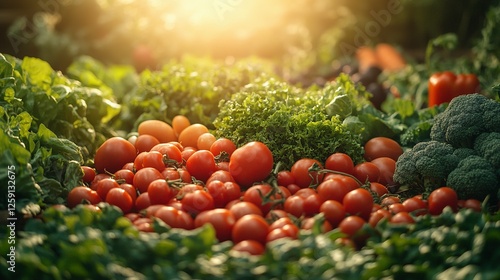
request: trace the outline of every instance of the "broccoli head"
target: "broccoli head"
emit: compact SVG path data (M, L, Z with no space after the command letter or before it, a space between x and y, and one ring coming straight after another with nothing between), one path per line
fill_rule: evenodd
M456 191L459 199L468 199L473 198L482 201L489 195L491 199L496 200L500 185L499 184L499 178L495 172L495 168L485 158L476 155L472 155L460 161L456 169L449 174L447 178L447 185Z
M458 148L454 150L453 154L457 156L459 160L462 160L472 155L477 155L477 153L474 149L468 148Z
M455 97L449 104L445 111L435 117L433 126L430 133L431 140L449 143L456 148L463 147L472 148L474 143L474 139L483 132L500 132L500 103L494 100L479 94L468 94Z
M454 153L454 148L449 144L436 141L419 142L411 149L404 152L397 160L395 172L393 177L394 181L400 184L417 185L432 189L443 186L449 173L457 167L459 159Z
M474 150L481 156L491 163L496 170L500 170L500 133L496 132L489 133L483 133L478 136L475 140L474 145Z

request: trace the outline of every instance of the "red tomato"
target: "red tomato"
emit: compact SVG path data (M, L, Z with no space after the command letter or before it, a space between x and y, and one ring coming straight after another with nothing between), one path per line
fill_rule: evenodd
M151 206L150 198L148 193L146 192L144 192L139 195L135 201L135 209L136 211L140 211L145 209Z
M144 157L149 153L147 152L140 152L135 158L133 162L134 166L134 169L137 171L143 168L143 161Z
M394 203L388 206L388 208L389 212L393 214L393 215L402 212L407 212L406 207L401 203Z
M445 207L450 207L453 211L457 211L458 207L458 197L456 192L452 189L448 187L441 187L436 189L430 193L427 200L429 213L432 215L440 215Z
M477 212L481 212L482 210L482 205L481 201L480 201L476 199L468 199L463 202L463 208L468 208L473 210Z
M81 166L83 173L83 175L82 179L84 183L89 184L93 181L96 175L96 171L91 167L87 166Z
M396 203L400 203L401 201L399 197L395 196L387 196L382 199L381 204L382 207L387 207L391 205L392 204Z
M427 213L427 205L421 198L417 197L412 197L403 201L402 204L404 205L406 212L410 213L414 215L419 216Z
M237 220L233 227L232 232L232 239L235 244L244 240L254 240L261 243L261 244L265 244L268 232L269 226L266 221L262 216L253 214L249 214L244 216Z
M300 196L294 195L286 199L286 200L284 204L284 210L290 214L298 218L299 217L303 216L305 214L304 207L304 198Z
M133 185L126 183L119 185L119 188L123 189L129 194L132 199L134 205L137 198L137 191Z
M186 163L186 168L189 173L194 177L199 180L206 182L211 175L218 170L217 166L215 162L214 155L210 151L206 150L198 150L192 154L189 158Z
M346 214L344 207L341 203L335 200L327 200L321 204L320 208L320 212L324 215L326 220L329 221L333 228L336 228L343 219L345 218Z
M322 182L318 186L316 190L320 197L323 201L330 200L334 200L340 202L342 202L346 194L353 190L350 185L349 185L344 182L339 178L332 178L334 179L329 179Z
M348 216L341 221L339 225L340 232L341 232L345 234L349 237L353 238L366 223L366 221L360 217L358 216Z
M242 241L237 243L233 246L231 250L240 252L244 252L253 255L261 255L265 252L265 248L264 245L259 242L252 240L244 240Z
M100 173L108 172L113 173L121 169L126 163L133 162L137 154L135 146L125 139L120 137L112 137L104 142L97 150L94 157L94 163L96 170Z
M145 154L142 160L142 166L143 168L147 167L151 167L156 169L161 172L166 168L163 155L160 152L156 151L151 151L146 154Z
M163 205L167 205L169 202L174 196L174 192L165 179L156 179L150 183L147 189L147 192L149 195L151 205L155 205L159 204Z
M222 242L224 241L231 240L231 235L232 229L236 221L236 219L231 211L223 208L214 209L202 212L197 215L194 222L195 227L200 227L205 224L209 223L214 227L218 241Z
M229 207L229 209L234 215L237 220L246 215L253 214L261 216L263 216L262 210L254 204L250 202L242 201L235 203Z
M214 141L210 147L210 152L216 156L221 156L224 152L228 158L229 160L229 158L236 149L237 148L233 141L229 139L225 138L220 138Z
M380 174L378 182L386 186L389 186L394 185L393 175L394 175L396 165L396 161L391 158L387 157L380 157L371 161L371 163L375 164L378 168L380 172Z
M301 228L305 230L312 230L316 221L314 217L308 217L302 220ZM326 220L324 220L321 225L320 227L320 231L323 233L325 233L331 231L333 228L331 224Z
M368 221L371 226L374 227L383 219L389 219L393 216L392 215L388 210L384 209L379 209L374 212L371 213L369 221Z
M146 192L149 186L149 184L155 180L160 179L164 179L164 177L161 172L154 168L150 167L146 167L141 169L137 171L135 175L134 174L133 184L139 191L141 193Z
M207 191L203 190L197 190L193 192L186 193L181 200L182 206L189 214L196 215L204 211L207 211L215 208L213 199L211 195Z
M174 167L183 163L182 150L181 152L182 146L177 142L171 142L167 143L162 143L158 144L151 148L151 152L155 151L160 153L165 156L165 158L164 162L166 166L174 166Z
M186 212L175 208L170 206L162 206L155 212L155 216L164 222L168 225L173 228L181 228L190 230L194 228L194 221L192 217Z
M300 186L297 186L299 185L292 183L294 184L290 184L285 187L289 190L289 191L291 195L292 195L299 191L300 190L301 190Z
M266 214L265 218L270 221L273 222L281 218L289 218L289 216L287 212L282 209L273 209Z
M346 212L351 215L355 215L360 217L368 221L374 203L373 198L371 194L368 190L362 188L358 188L358 189L351 191L344 196L342 203Z
M415 223L415 221L413 217L407 212L406 212L402 211L404 212L399 212L393 215L389 220L390 223L401 224L411 224Z
M365 152L364 157L367 161L372 161L377 158L382 157L388 157L396 161L403 152L403 150L399 143L394 140L390 138L384 137L376 137L369 140L365 143L364 148Z
M133 201L130 195L124 189L120 188L113 188L107 193L105 201L111 205L117 206L117 207L121 209L123 213L127 213L131 211L133 207Z
M211 181L220 181L224 183L225 182L235 182L234 178L231 175L229 171L223 170L217 170L207 179L206 184L206 185L210 184Z
M295 180L291 172L287 170L283 170L283 171L278 172L277 177L277 181L278 185L285 186L296 183L295 182Z
M272 170L273 166L273 156L270 150L264 143L258 142L249 142L233 152L230 158L229 165L229 170L235 181L243 188L249 188L253 183L262 181L268 177Z
M133 182L134 172L128 169L120 169L114 173L112 177L120 184L124 183L133 184Z
M381 197L389 192L387 188L388 187L386 187L380 183L376 182L370 182L370 189L374 192L380 197Z
M266 239L266 243L271 242L278 239L287 238L292 238L284 229L280 228L277 228L272 230L267 234ZM297 237L292 237L295 238Z
M222 182L218 180L213 180L206 184L206 188L208 192L213 198L215 207L220 208L225 207L229 202L240 198L241 194L241 190L238 184L230 181L226 182Z
M250 202L257 206L262 212L264 216L265 215L269 212L272 206L271 202L263 203L263 197L268 196L271 191L272 191L272 187L270 185L266 184L261 184L259 185L255 185L246 190L243 196L243 201Z
M323 168L322 164L317 160L309 158L303 158L298 160L292 165L291 170L292 175L295 180L295 184L296 184L302 188L306 188L311 185L315 185L321 182L323 179L324 174L319 174L315 171L310 173L309 170L314 164L318 165L321 170Z
M138 153L143 152L148 152L156 145L160 143L160 141L155 137L151 135L145 134L138 136L134 143L135 148L136 148Z
M337 171L345 173L350 174L352 175L354 170L354 164L351 157L348 155L344 153L334 153L327 158L325 162L325 168L331 170Z
M118 188L119 186L118 182L115 180L110 178L106 178L97 182L96 189L96 190L98 194L101 198L103 200L105 200L108 192L112 189L114 188Z
M78 186L74 188L68 193L67 200L67 205L69 208L73 208L84 201L88 201L89 203L94 205L100 203L101 199L97 192L85 186Z
M357 179L363 183L367 182L378 182L380 177L380 171L378 167L374 163L370 162L363 162L356 165L355 164L354 171L354 175Z
M164 179L169 180L178 180L180 179L180 175L177 169L173 167L170 167L166 168L162 171L161 172L164 177Z

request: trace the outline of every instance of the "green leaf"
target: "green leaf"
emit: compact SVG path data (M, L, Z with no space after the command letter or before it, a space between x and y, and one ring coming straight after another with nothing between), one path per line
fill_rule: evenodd
M49 91L52 83L52 76L53 70L49 63L38 58L29 57L25 57L22 61L21 65L22 71L24 76L26 76L28 81L40 89Z

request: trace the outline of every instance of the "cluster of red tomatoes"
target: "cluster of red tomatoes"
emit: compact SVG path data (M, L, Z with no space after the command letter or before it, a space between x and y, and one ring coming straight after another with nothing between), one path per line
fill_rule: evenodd
M244 251L254 254L263 253L266 243L281 238L297 238L300 230L309 231L317 220L317 214L322 214L321 230L325 232L337 228L347 236L340 241L353 245L360 245L354 236L365 226L374 226L385 217L392 223L413 223L416 215L428 213L438 214L447 206L454 208L458 207L456 195L450 188L441 188L439 194L431 194L426 201L417 196L401 202L397 196L390 195L387 186L391 184L397 158L403 152L398 143L388 138L378 137L367 142L365 146L366 161L355 165L349 155L341 153L333 153L323 164L316 159L304 158L297 160L289 170L273 171L274 164L272 153L262 142L251 142L239 147L226 138L216 139L202 124L191 124L182 115L173 119L172 125L155 120L142 122L138 130L138 136L130 139L116 137L106 140L97 151L94 160L94 168L83 166L85 185L73 189L68 195L67 204L71 208L85 201L92 206L103 201L120 208L140 231L153 232L153 219L159 219L172 228L194 229L208 223L213 226L219 241L234 241L234 250Z

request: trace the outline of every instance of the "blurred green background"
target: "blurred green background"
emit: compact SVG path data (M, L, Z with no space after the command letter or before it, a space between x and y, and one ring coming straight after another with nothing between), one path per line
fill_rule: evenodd
M135 64L139 68L152 67L166 60L190 54L219 58L257 56L272 59L291 69L298 69L326 65L337 58L350 55L353 49L361 44L391 43L406 50L418 59L422 55L429 40L447 32L455 32L458 36L460 49L467 49L480 34L486 12L490 6L499 4L500 0L465 0L460 2L449 0L387 0L373 1L351 0L251 0L140 0L19 0L0 2L0 52L11 54L18 57L33 56L47 60L54 68L63 70L79 55L90 55L106 63L124 63Z

